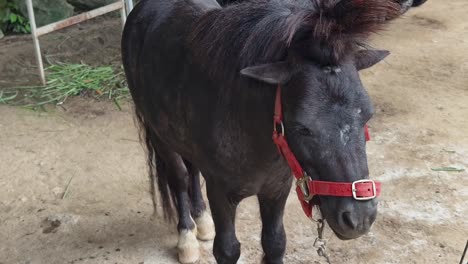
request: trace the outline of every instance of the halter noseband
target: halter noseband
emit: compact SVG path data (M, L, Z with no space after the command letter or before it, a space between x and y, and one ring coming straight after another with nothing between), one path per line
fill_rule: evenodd
M281 98L281 88L279 84L276 92L273 133L273 140L280 153L286 160L293 173L296 180L296 190L298 198L307 217L312 218L312 209L316 202L313 202L317 199L312 200L316 195L323 196L352 197L356 200L370 200L375 198L380 195L381 189L381 183L369 179L365 179L352 182L339 182L319 181L313 180L305 173L288 144L284 135L285 133L283 122ZM365 125L365 133L366 141L370 140L370 137L367 125Z

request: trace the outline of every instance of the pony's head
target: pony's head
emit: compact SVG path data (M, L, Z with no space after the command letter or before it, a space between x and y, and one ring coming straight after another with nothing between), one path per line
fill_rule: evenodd
M275 87L279 84L282 88L284 123L287 141L306 173L315 180L338 182L352 182L369 178L364 131L364 126L370 119L374 112L370 99L359 77L359 71L371 67L389 55L388 51L366 49L363 43L373 33L378 31L385 23L401 14L399 4L389 0L361 0L321 1L312 1L312 8L294 9L282 20L282 31L273 26L271 30L287 47L283 61L245 67L240 74ZM377 215L377 200L359 201L352 198L322 196L318 197L322 213L335 233L342 239L356 238L368 232ZM274 52L274 50L267 50L263 52Z
M283 114L287 141L303 168L315 180L342 182L352 182L369 178L364 132L364 126L372 116L374 111L368 95L361 82L358 72L377 63L386 57L390 52L366 49L365 42L370 35L380 30L386 23L402 14L400 3L390 0L271 0L251 0L208 12L196 24L189 39L189 44L194 60L211 78L219 88L220 99L224 98L256 96L259 101L273 98L275 88L280 84L282 88ZM376 217L377 200L359 201L351 198L320 196L319 200L322 213L336 234L343 239L355 238L368 232ZM271 127L265 127L265 132L270 131ZM244 77L240 78L239 70Z

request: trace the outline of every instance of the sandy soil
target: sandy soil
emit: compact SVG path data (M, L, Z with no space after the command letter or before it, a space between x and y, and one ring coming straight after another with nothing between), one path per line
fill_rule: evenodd
M433 172L430 168L445 166L468 167L468 23L466 19L468 4L466 0L430 0L425 6L414 10L375 39L374 46L391 50L393 54L384 62L362 74L378 112L370 124L373 139L367 144L372 177L385 183L380 205L380 213L371 233L359 239L345 242L339 240L328 230L326 234L332 263L458 263L468 237L468 173ZM160 219L151 220L152 209L149 197L142 150L133 121L130 104L125 105L123 111L118 111L113 104L78 98L70 101L64 107L41 113L0 105L0 264L19 263L132 263L176 263L176 228ZM98 63L92 39L103 38L107 52L101 63L112 63L117 58L120 26L117 18L82 25L83 31L76 28L48 36L44 43L45 51L79 54L76 46L63 45L55 50L62 41L92 44L84 52L81 59L89 63ZM325 263L315 252L312 245L316 236L315 226L303 216L292 192L285 219L288 241L285 263ZM24 52L25 41L8 39L0 41L0 85L21 83L35 80L32 52ZM260 263L262 253L259 240L260 222L255 199L247 199L239 208L237 220L238 235L242 245L242 257L239 263ZM202 243L202 263L215 263L211 253L212 243ZM16 78L8 71L7 67L16 67ZM71 179L66 198L61 197Z

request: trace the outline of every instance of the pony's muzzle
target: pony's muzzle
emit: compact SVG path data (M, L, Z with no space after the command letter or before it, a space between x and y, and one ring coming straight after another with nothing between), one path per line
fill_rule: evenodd
M376 200L360 201L355 200L352 198L346 198L330 197L325 199L321 198L321 210L329 225L338 237L342 240L354 239L363 235L369 232L374 221L375 221L377 214L377 204Z

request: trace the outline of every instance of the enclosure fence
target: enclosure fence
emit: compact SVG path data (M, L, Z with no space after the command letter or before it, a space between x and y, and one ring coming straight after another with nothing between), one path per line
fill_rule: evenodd
M39 37L48 33L59 30L64 28L96 17L114 11L121 10L121 15L122 25L124 25L128 14L133 8L133 0L121 0L117 2L77 15L72 17L37 28L36 25L34 11L33 7L32 0L25 0L27 5L28 15L30 23L31 31L31 35L33 39L34 46L36 59L40 77L42 85L46 86L46 80L43 63L39 40Z

